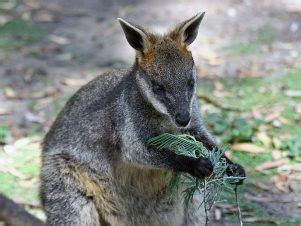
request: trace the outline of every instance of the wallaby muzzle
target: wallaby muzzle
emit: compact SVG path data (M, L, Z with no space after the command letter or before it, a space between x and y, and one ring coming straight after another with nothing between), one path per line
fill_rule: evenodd
M182 127L186 127L189 123L191 119L191 117L190 112L186 110L187 111L184 111L176 113L175 118L176 123L180 126Z

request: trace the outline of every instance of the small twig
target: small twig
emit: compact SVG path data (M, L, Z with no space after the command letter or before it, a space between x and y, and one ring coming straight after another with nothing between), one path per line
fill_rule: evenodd
M205 222L205 226L207 226L209 221L208 212L206 204L206 194L207 196L206 192L206 188L207 184L206 185L206 180L204 180L204 193L203 191L204 195L204 205L205 215L206 221Z
M236 185L234 189L235 191L235 196L237 209L238 217L240 224L240 226L243 226L243 224L241 210L239 205L238 192L238 185Z
M225 105L222 104L216 101L210 97L205 95L199 94L196 96L200 99L201 99L205 100L208 104L209 103L215 106L224 110L233 111L241 112L242 110L239 108L231 106Z

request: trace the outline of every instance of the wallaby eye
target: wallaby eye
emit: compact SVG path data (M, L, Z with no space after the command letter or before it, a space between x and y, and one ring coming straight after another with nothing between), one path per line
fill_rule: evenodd
M189 87L193 88L194 86L194 82L195 84L194 78L193 80L192 78L188 80L187 83L188 87Z
M153 89L154 93L161 95L165 94L165 90L164 86L160 85L156 83L153 84Z

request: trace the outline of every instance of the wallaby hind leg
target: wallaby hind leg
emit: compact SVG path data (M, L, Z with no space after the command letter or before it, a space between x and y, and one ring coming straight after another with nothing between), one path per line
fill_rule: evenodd
M104 225L100 223L99 215L95 206L93 202L77 193L71 192L67 190L60 193L59 188L57 191L53 190L57 194L51 193L54 195L48 195L43 197L44 207L45 211L47 215L47 225L54 226L64 225L81 226L97 226Z
M41 197L46 215L47 215L47 225L54 226L66 225L79 226L99 226L100 224L99 215L92 199L86 197L84 192L79 188L76 182L73 168L69 166L70 161L59 155L47 156L43 158L43 165L41 173L41 180L42 184L41 189Z

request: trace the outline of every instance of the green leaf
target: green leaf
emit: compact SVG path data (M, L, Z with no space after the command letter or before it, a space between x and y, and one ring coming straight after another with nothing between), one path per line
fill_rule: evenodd
M197 193L204 193L204 199L200 205L204 203L206 208L210 209L217 200L222 189L235 191L233 185L241 177L232 177L225 174L227 166L226 160L222 157L226 150L218 149L209 151L204 147L202 143L198 141L193 137L189 135L175 135L166 133L152 138L148 140L148 144L159 149L163 149L167 151L172 151L177 154L193 157L200 156L209 158L213 165L213 173L202 181L190 175L177 172L173 172L172 178L169 183L169 191L179 190L179 188L183 188L183 194L184 200L187 205L191 202L196 192ZM245 125L245 121L239 119L236 123L243 125ZM240 135L240 131L237 129L237 135Z

